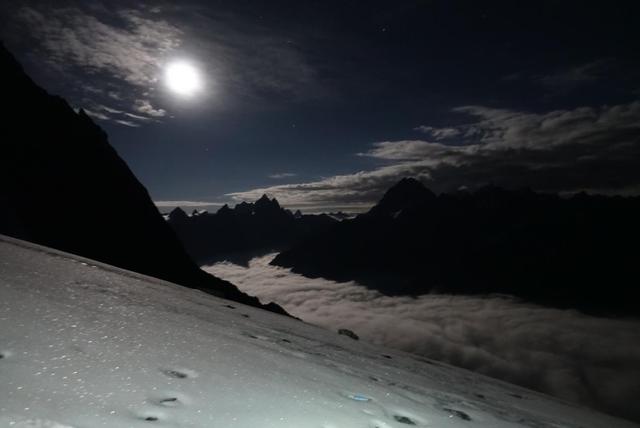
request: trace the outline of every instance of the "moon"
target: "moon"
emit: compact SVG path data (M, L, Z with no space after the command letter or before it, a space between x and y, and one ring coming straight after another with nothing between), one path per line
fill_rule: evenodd
M178 61L167 64L165 72L165 81L169 90L178 95L185 97L190 97L196 94L202 87L202 79L199 70L194 66L188 62L184 61Z

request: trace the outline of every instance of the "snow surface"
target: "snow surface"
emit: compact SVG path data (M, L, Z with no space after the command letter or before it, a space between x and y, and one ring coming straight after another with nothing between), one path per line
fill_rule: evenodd
M282 316L224 300L193 290L24 242L0 236L0 427L43 428L139 427L356 428L452 427L631 427L636 425L467 371L408 354L387 350Z

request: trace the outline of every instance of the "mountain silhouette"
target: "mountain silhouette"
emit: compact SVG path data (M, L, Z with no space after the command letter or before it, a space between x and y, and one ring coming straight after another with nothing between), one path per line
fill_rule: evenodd
M430 202L435 201L436 195L417 180L413 178L404 178L388 190L378 204L377 204L368 212L372 215L399 215L403 210L420 208L425 206Z
M0 166L2 184L0 188L0 233L23 239L93 259L119 267L201 290L221 297L283 313L282 308L275 304L261 305L258 299L241 292L229 282L221 280L200 270L190 258L173 232L158 212L145 189L110 145L105 132L82 110L75 112L61 97L50 95L31 80L10 53L0 43L0 64L2 71L2 114Z
M245 264L254 256L282 250L305 238L329 229L337 220L327 215L303 215L299 211L295 213L281 207L276 199L271 199L265 194L254 203L242 202L232 208L225 204L215 213L204 213L189 216L179 207L174 209L168 216L167 221L171 225L193 259L202 264L207 264L218 260L231 258L234 262Z
M379 203L366 213L334 225L330 230L302 241L277 256L271 263L311 277L322 277L340 281L353 280L391 295L419 295L433 292L463 294L508 294L533 302L556 307L576 308L590 313L637 316L638 279L637 264L640 259L640 226L640 197L610 197L582 194L564 198L556 195L536 193L530 190L509 190L488 186L473 192L465 191L435 195L416 180L404 179L388 191Z

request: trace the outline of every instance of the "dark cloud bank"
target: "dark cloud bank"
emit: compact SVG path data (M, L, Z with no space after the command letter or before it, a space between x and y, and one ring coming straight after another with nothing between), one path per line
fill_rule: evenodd
M640 409L636 406L640 399L640 322L633 320L596 318L571 310L551 309L524 303L502 296L476 297L433 295L417 297L388 297L352 282L338 283L322 279L310 279L267 264L274 255L253 259L248 268L224 262L205 269L235 284L242 290L258 297L264 301L274 301L282 305L286 310L308 322L334 330L345 328L355 331L363 340L422 355L593 407L609 413L640 421Z

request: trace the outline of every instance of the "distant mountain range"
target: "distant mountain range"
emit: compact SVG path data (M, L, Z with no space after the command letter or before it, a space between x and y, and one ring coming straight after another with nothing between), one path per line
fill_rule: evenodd
M264 195L254 203L243 202L231 208L226 204L214 214L194 212L190 217L180 208L174 209L166 218L194 260L201 264L206 264L225 258L240 263L246 263L252 256L285 249L303 239L328 230L338 220L328 215L304 215L299 211L294 213L281 207L276 199L271 199Z
M0 45L0 65L2 72L2 125L0 129L0 233L27 240L193 288L236 301L282 313L282 308L275 304L261 305L257 298L242 293L233 285L200 270L185 251L172 230L162 218L146 191L108 142L106 133L81 110L77 113L60 97L50 95L31 80L4 46Z
M431 292L467 294L504 293L546 305L573 308L596 314L638 315L638 268L640 261L640 198L593 196L582 193L567 198L525 190L507 190L495 187L485 187L473 192L465 191L436 195L416 180L407 178L394 185L369 212L336 224L329 230L304 240L278 255L271 263L311 277L322 277L339 281L353 280L391 295L418 295Z

